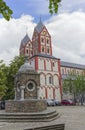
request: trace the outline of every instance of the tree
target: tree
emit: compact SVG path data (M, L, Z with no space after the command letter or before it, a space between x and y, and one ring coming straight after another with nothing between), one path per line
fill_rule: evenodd
M7 90L7 86L6 85L7 81L6 72L5 74L6 70L6 66L1 59L0 64L0 100L4 97Z
M0 0L0 12L3 16L5 19L9 21L12 16L10 16L14 13L13 12L9 7L10 6L7 6L6 2L5 2L2 0Z
M5 19L9 21L12 16L13 12L10 8L11 7L7 6L6 2L5 2L2 0L0 0L0 12L3 16ZM60 4L61 0L49 0L49 11L51 14L56 13L58 12L59 2Z
M58 12L58 8L61 1L62 0L49 0L49 11L51 14L56 13Z
M6 99L14 99L14 78L20 67L24 62L24 56L15 56L13 60L12 60L10 64L7 68L6 74L7 80L7 85L6 83L7 87L7 92L5 96L3 97Z
M81 105L83 105L84 100L85 88L85 76L81 75L77 75L75 81L74 79L75 92L75 96L77 96L77 94L80 98Z
M74 100L78 97L80 97L81 105L83 105L84 96L85 92L85 76L81 75L76 75L72 73L70 74L69 74L65 80L63 82L63 92L66 93L73 94L74 96Z

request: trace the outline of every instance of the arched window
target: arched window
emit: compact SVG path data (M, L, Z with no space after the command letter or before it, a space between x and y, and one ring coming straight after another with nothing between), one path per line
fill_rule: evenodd
M52 84L52 76L49 76L49 84Z
M28 54L28 49L26 49L26 54Z
M41 42L44 43L44 38L41 38Z
M47 53L49 53L49 47L47 50Z
M42 52L44 52L44 47L42 47Z
M49 44L49 39L46 40L47 44Z

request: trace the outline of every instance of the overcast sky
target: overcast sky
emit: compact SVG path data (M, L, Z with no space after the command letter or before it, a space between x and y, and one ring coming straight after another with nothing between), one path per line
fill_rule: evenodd
M66 0L62 0L62 2L59 8L59 11L57 15L51 16L48 11L48 0L15 0L13 1L9 0L5 0L9 6L13 9L14 13L13 14L13 18L8 22L0 16L0 60L3 59L7 65L8 65L13 58L13 57L19 55L19 48L22 38L25 36L26 32L26 28L28 28L27 32L30 38L31 39L33 31L34 28L39 21L40 15L42 16L42 21L48 30L51 35L52 39L53 53L54 56L61 59L61 60L75 63L84 64L85 64L85 0L70 0L72 1Z

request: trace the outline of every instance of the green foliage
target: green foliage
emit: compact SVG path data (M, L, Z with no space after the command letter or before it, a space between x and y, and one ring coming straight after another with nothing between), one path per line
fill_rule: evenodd
M5 71L6 73L6 67L4 63L2 62L4 61L0 61L0 98L1 100L4 96L7 90L7 85L6 87L7 79Z
M7 6L5 2L2 0L0 0L0 12L3 16L5 19L9 21L11 17L11 16L13 13L11 9L10 10L9 6Z
M7 99L14 99L14 78L16 74L18 71L18 70L20 67L24 62L24 56L18 56L14 57L14 58L11 62L10 66L8 68L6 73L7 81L7 89L8 87L7 92L4 98Z
M75 92L75 95L82 94L85 92L85 76L81 75L75 75L72 73L70 74L69 74L65 80L63 82L63 92L66 93L68 92L74 94Z
M51 14L56 13L58 12L58 8L61 1L62 0L49 0L49 11Z
M7 6L6 2L5 2L2 0L0 0L0 14L2 14L4 18L8 21L9 21L12 16L13 12L10 8L11 7ZM58 12L58 8L61 1L62 0L49 0L49 8L48 6L50 14L57 13Z
M14 57L14 58L11 62L9 66L7 66L2 62L4 61L0 61L0 99L7 99L5 100L10 99L14 99L14 78L15 74L19 71L18 70L20 67L24 62L24 56L18 56Z

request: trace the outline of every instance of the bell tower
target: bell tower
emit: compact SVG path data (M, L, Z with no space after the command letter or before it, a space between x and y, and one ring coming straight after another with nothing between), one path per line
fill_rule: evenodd
M46 27L45 28L45 24L44 26L41 20L40 20L36 27L35 26L32 38L32 43L33 51L33 55L41 53L40 54L52 55L52 48L51 41L51 37Z
M20 51L20 55L25 55L23 56L31 57L32 55L32 43L27 33L24 38L21 40Z

